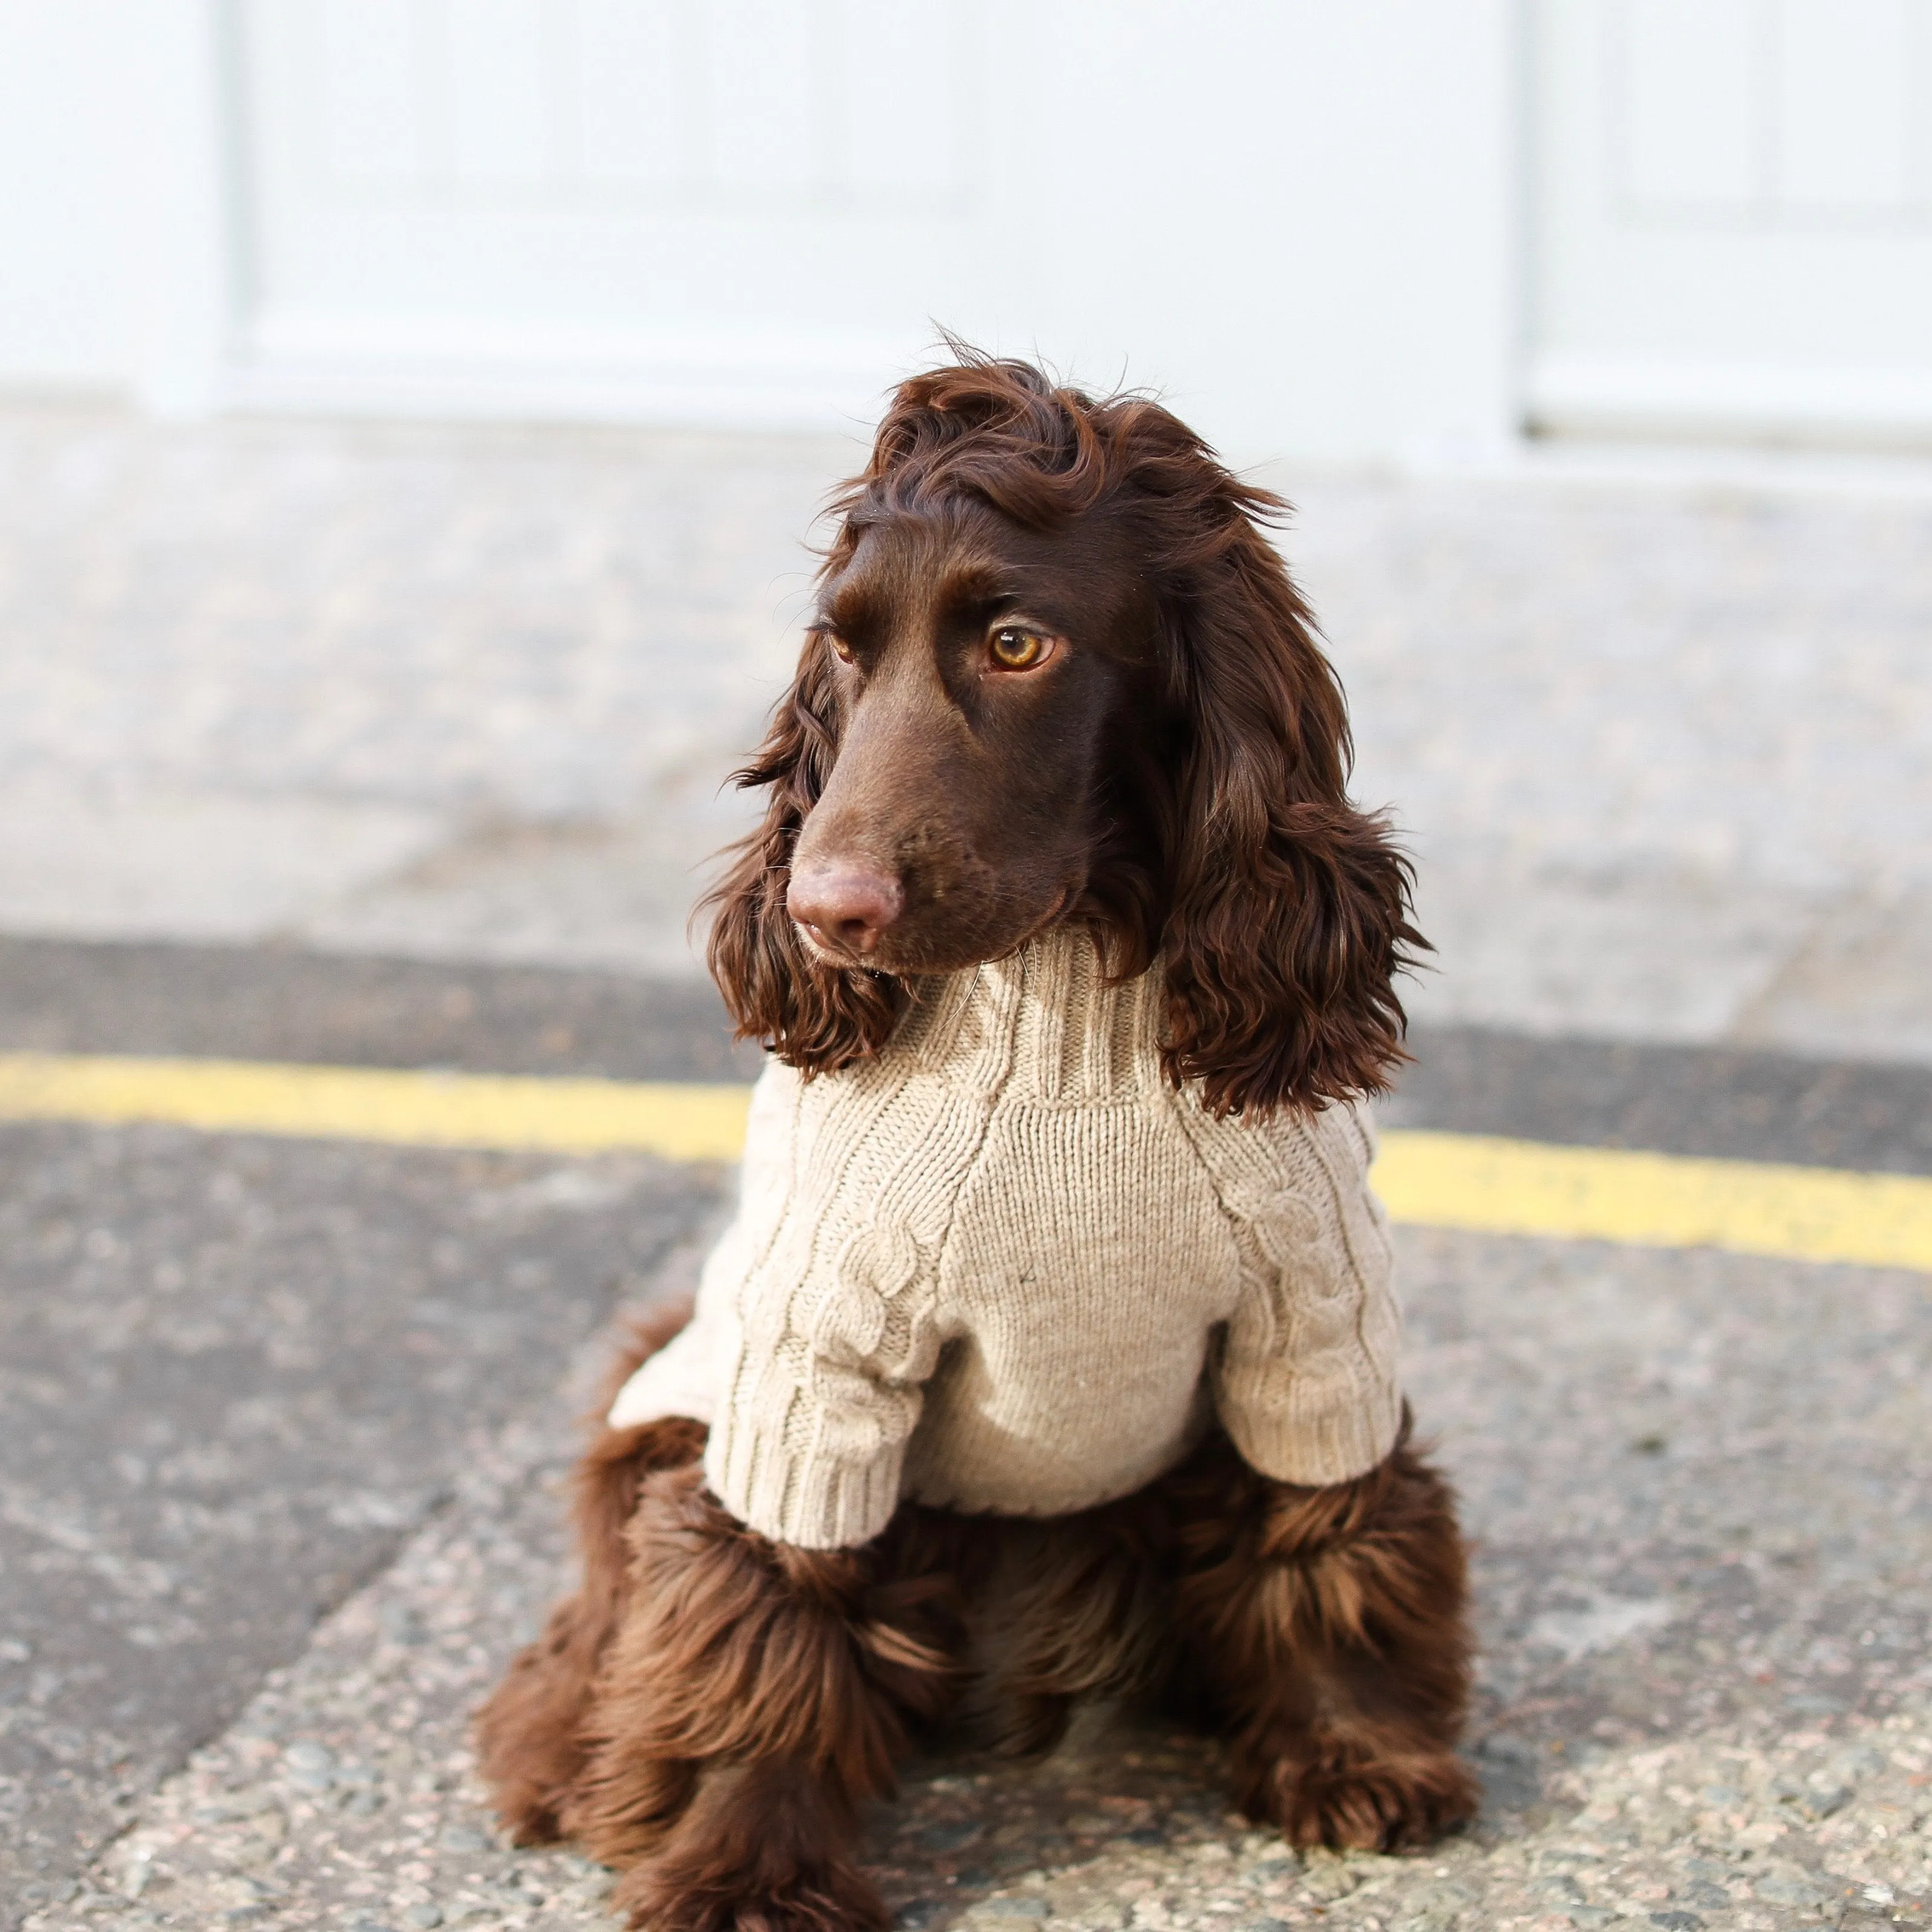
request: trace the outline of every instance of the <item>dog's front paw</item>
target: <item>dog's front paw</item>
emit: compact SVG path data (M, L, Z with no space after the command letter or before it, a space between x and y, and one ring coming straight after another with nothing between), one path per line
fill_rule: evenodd
M854 1865L833 1859L801 1862L790 1871L747 1870L674 1850L634 1868L622 1878L612 1894L612 1909L628 1914L629 1926L651 1932L885 1932L891 1921L877 1889Z
M712 1762L700 1773L691 1803L662 1844L622 1876L613 1893L613 1910L628 1913L631 1926L653 1932L885 1932L890 1920L878 1893L850 1857L855 1836L851 1808L818 1772L788 1760Z
M1391 1750L1371 1755L1339 1745L1253 1765L1242 1782L1239 1802L1249 1816L1276 1826L1296 1846L1388 1851L1425 1844L1474 1816L1480 1802L1480 1787L1470 1771L1448 1750Z

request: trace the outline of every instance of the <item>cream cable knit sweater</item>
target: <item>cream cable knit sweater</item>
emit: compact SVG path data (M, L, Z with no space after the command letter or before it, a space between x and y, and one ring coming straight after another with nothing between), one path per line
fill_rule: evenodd
M676 1414L710 1423L707 1480L732 1512L763 1534L811 1548L856 1545L880 1532L902 1497L967 1511L1066 1513L1132 1492L1176 1464L1216 1416L1250 1463L1276 1479L1321 1485L1360 1474L1389 1452L1398 1429L1397 1317L1383 1216L1366 1183L1374 1143L1366 1114L1346 1106L1262 1122L1215 1119L1160 1072L1160 970L1117 988L1103 985L1091 938L1079 930L1053 932L1009 959L926 982L887 1049L846 1072L808 1080L774 1061L754 1091L738 1215L706 1262L692 1324L628 1380L608 1417L617 1426Z

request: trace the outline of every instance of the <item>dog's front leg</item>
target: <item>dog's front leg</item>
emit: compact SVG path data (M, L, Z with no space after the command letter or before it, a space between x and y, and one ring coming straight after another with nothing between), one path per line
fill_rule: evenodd
M552 1842L560 1834L559 1814L582 1772L585 1754L583 1730L606 1650L623 1620L629 1597L631 1552L625 1536L643 1484L653 1471L694 1466L704 1451L704 1425L673 1416L628 1429L602 1429L574 1472L574 1514L584 1570L581 1588L552 1610L542 1636L518 1654L505 1678L478 1715L479 1768L492 1790L500 1816L518 1845Z
M695 1774L688 1805L656 1852L621 1878L613 1894L612 1907L649 1932L882 1932L890 1920L876 1889L854 1861L857 1824L852 1796L819 1765L795 1757L714 1760Z
M706 1492L700 1468L648 1478L630 1530L634 1555L632 1612L612 1644L592 1705L587 1764L561 1822L590 1857L626 1869L613 1904L654 1932L872 1932L888 1922L878 1893L854 1858L859 1804L890 1790L907 1724L934 1714L952 1690L956 1642L945 1614L946 1579L908 1578L892 1570L892 1535L862 1550L808 1551L771 1542L740 1524Z
M1470 1666L1464 1551L1448 1484L1408 1447L1405 1438L1384 1462L1358 1480L1320 1489L1272 1482L1244 1468L1239 1480L1200 1489L1180 1527L1187 1559L1176 1601L1181 1634L1233 1721L1232 1756L1238 1800L1250 1816L1279 1826L1293 1844L1386 1850L1423 1841L1474 1814L1478 1789L1452 1750L1466 1708Z

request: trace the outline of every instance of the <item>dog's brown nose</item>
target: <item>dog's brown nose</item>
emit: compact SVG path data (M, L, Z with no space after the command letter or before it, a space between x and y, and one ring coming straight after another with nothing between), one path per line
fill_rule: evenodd
M898 880L888 875L858 866L835 865L794 871L788 888L786 905L790 916L829 948L862 957L874 952L884 932L900 917L904 908L904 892Z

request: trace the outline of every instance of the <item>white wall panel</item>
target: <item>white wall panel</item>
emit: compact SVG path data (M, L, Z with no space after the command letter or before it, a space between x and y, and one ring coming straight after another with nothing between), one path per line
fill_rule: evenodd
M823 427L863 418L944 323L994 346L1047 356L1093 382L1160 384L1234 452L1375 458L1510 433L1516 334L1514 10L1505 0L2 0L0 244L36 272L0 284L0 380L55 373L254 406L502 412Z
M345 186L395 185L422 178L428 170L422 83L427 60L422 41L423 9L394 0L336 0L320 20L321 69L315 100L308 105L322 119L322 148L329 178Z
M1918 0L1781 0L1773 21L1776 67L1766 110L1776 141L1774 197L1789 210L1894 212L1906 209L1912 199L1908 166L1913 119L1928 111L1912 59L1915 30L1927 13Z
M588 190L662 192L695 175L697 136L688 72L694 64L696 24L668 0L578 0L568 40L572 64L568 94L574 109L574 171Z
M904 0L837 0L830 25L839 42L838 95L832 116L837 177L855 190L873 194L956 197L964 189L969 140L964 104L986 83L980 57L986 42L971 14L962 8L904 4Z
M433 56L430 78L442 83L434 92L446 126L449 175L454 182L472 190L543 188L556 175L556 82L550 28L563 24L547 0L442 0L429 9L434 33L425 50Z
M1510 23L1508 0L1229 0L1210 9L1168 0L394 0L380 29L356 23L338 0L237 0L248 113L255 290L238 393L277 404L505 410L825 425L866 416L889 382L929 350L935 325L1072 364L1090 380L1168 383L1234 448L1366 456L1510 433L1514 319ZM348 174L330 158L364 142L376 160ZM365 48L362 65L326 51L344 37Z
M1533 289L1528 392L1534 416L1546 428L1586 433L1717 434L1922 444L1932 440L1932 184L1924 159L1932 145L1932 0L1539 0L1535 12Z
M1606 74L1623 195L1632 202L1658 207L1743 207L1757 192L1760 154L1753 85L1757 51L1758 8L1750 0L1628 0L1606 15Z
M213 399L230 340L233 287L218 34L212 0L0 0L0 384L134 391L159 408L193 410Z

